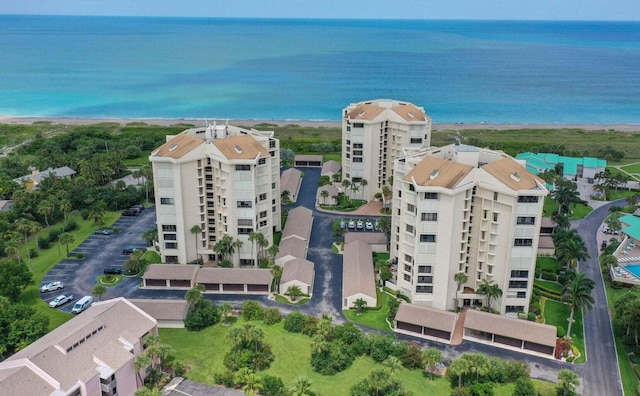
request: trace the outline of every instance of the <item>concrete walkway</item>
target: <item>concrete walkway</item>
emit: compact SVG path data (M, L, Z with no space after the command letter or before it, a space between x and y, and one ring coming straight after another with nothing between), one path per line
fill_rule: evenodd
M466 313L469 308L465 308L459 313L454 330L452 336L451 341L451 345L459 345L463 342L464 328L464 322L466 317Z

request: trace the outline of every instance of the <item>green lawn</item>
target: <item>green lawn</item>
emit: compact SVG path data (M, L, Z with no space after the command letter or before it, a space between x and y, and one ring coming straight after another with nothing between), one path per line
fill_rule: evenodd
M548 289L560 292L562 289L562 285L556 282L537 279L535 281L534 279L534 284L537 284Z
M51 309L40 297L39 289L43 278L49 270L59 262L66 254L66 250L65 246L59 246L55 243L52 243L49 249L39 251L38 257L32 259L33 273L33 284L27 287L19 297L19 301L34 308L49 317L50 321L49 330L53 330L73 317L73 315L63 312L57 309ZM83 220L79 214L75 213L68 216L68 220L75 220L79 226L76 230L71 232L75 238L75 242L69 245L69 251L73 250L78 246L98 228L91 220ZM106 212L104 218L105 225L109 226L115 222L120 216L120 212ZM60 223L44 229L36 235L42 237L47 236L51 228L59 228L63 225ZM31 248L35 248L34 237L29 238ZM22 246L21 254L24 258L26 255L26 250Z
M545 197L543 209L543 217L552 217L553 213L558 211L559 206L550 195ZM571 205L571 210L573 211L573 215L569 219L574 220L585 218L584 217L594 209L585 205L579 204Z
M379 290L378 291L378 298L383 298L383 305L379 310L369 309L365 310L359 317L354 310L343 310L345 317L350 321L364 326L378 329L386 331L392 331L385 318L388 316L389 310L388 302L395 297Z
M545 299L544 312L545 323L554 326L562 326L566 331L568 326L568 319L570 314L570 310L568 306L560 302L549 299ZM584 343L584 338L582 318L581 312L575 312L573 325L571 330L572 334L572 343L580 350L581 354L580 358L576 359L575 363L584 363L586 360L586 351Z
M146 260L150 263L153 264L157 263L161 263L161 256L155 251L149 250L150 251L146 251L142 258Z
M552 272L557 274L557 273L559 269L559 265L556 258L552 257L547 257L539 256L536 260L536 268L540 268L543 271Z
M622 166L619 168L629 173L640 173L640 163L637 162L629 165Z
M553 198L549 195L544 198L543 213L543 217L552 217L552 214L558 210L559 205L553 199Z
M633 369L633 366L626 354L626 349L632 349L622 344L620 335L621 333L620 327L614 319L613 324L613 329L615 340L617 353L624 393L627 395L633 395L640 382ZM627 293L636 293L638 292L628 289L615 289L610 286L609 282L605 282L608 302L611 309L612 309L616 301L621 297Z

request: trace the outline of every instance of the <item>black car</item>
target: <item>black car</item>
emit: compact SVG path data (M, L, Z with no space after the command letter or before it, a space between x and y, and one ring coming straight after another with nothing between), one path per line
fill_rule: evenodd
M130 208L133 209L137 209L141 211L145 209L144 205L142 204L136 204L138 205L134 205Z
M124 249L123 248L122 254L125 255L129 255L137 251L143 250L141 248L135 247L129 247Z
M140 212L140 210L135 208L130 208L130 209L122 211L122 216L137 216Z
M109 268L105 268L103 272L106 275L118 275L122 274L122 269L119 267L107 267Z

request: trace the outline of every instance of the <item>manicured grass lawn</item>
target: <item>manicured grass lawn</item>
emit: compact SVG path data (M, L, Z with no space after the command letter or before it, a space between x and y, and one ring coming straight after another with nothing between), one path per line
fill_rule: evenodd
M636 191L621 190L617 191L612 189L609 193L609 199L610 201L614 201L628 197L637 193Z
M640 173L640 163L635 163L633 164L627 165L620 167L623 170L629 173Z
M544 198L543 213L543 217L552 217L553 213L558 211L559 206L549 195Z
M562 289L562 285L556 282L537 279L535 281L534 279L534 284L537 284L548 289L549 289L560 292Z
M534 379L533 378L533 382L535 386L539 396L556 396L555 384L550 382ZM494 396L512 396L515 389L515 384L506 384L494 387Z
M570 310L568 306L560 302L549 299L545 299L544 313L545 323L554 326L562 326L566 331L568 327L568 319L570 314ZM584 338L582 318L581 312L576 311L574 315L574 322L571 329L572 335L572 343L579 349L581 354L580 358L576 359L575 363L582 363L586 361L586 351L584 343Z
M573 212L573 215L569 218L572 220L582 219L594 209L589 206L588 206L581 204L576 204L575 206L571 204L571 208Z
M143 255L143 259L152 264L157 263L161 263L161 256L155 251L148 251Z
M291 386L295 378L301 375L309 377L312 382L312 390L321 395L348 395L351 387L364 378L374 369L381 366L368 357L358 357L350 368L333 376L323 376L313 371L310 361L311 338L305 335L289 333L284 330L282 322L272 326L266 326L258 322L251 322L265 330L265 341L271 345L275 358L270 368L264 372L281 378L287 387ZM225 336L230 328L246 323L243 319L239 319L237 324L227 327L217 325L199 332L189 332L183 329L160 329L160 336L163 342L174 347L176 359L191 367L185 377L199 382L213 384L213 374L225 370L223 363L224 354L230 345ZM402 368L397 372L398 380L416 395L426 394L447 395L451 392L449 384L443 379L429 380L418 370L409 370Z
M573 215L569 218L572 220L581 219L585 217L589 213L594 209L590 207L580 204L573 205L572 203L571 208ZM545 197L543 209L543 217L552 217L553 213L558 211L559 205L549 196Z
M59 262L66 254L66 247L61 245L59 251L57 243L52 243L48 249L39 251L38 257L32 259L33 273L33 284L27 287L19 297L19 301L34 308L50 318L49 330L53 330L73 317L73 315L63 312L57 309L51 309L40 297L39 289L43 278L49 270ZM78 246L98 228L92 220L83 220L79 214L75 213L68 216L68 220L74 220L78 223L78 228L70 233L74 236L75 242L69 245L69 252ZM105 227L113 224L120 216L120 212L106 212L104 217ZM61 228L63 223L58 223L49 228L45 228L37 234L38 238L47 236L51 228ZM35 248L34 237L29 237L30 247ZM26 251L23 246L21 249L22 258L26 256Z
M615 339L617 354L620 370L623 388L626 395L633 395L640 382L633 370L633 366L626 354L626 347L622 344L620 335L621 331L620 327L614 319L613 324L613 330ZM615 303L619 298L628 293L636 293L638 292L630 289L615 289L610 286L609 282L605 281L606 290L609 306L612 310Z
M378 291L378 298L383 298L384 304L379 310L367 309L359 317L354 310L343 310L345 317L350 321L361 325L386 331L390 331L392 330L386 321L389 311L389 307L388 302L395 297L383 292Z
M302 298L294 302L290 302L286 297L280 295L276 295L275 298L276 301L282 303L290 305L301 305L309 302L311 298Z
M539 256L536 260L536 267L539 268L543 271L557 273L559 269L559 265L557 261L554 257L545 257Z

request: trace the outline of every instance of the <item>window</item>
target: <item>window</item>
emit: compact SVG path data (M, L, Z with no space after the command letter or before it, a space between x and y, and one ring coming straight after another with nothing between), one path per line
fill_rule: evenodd
M532 239L528 238L516 238L514 241L514 246L517 247L528 247L532 246Z
M411 138L410 141L410 143L415 144L421 144L422 142L422 138Z
M251 219L238 219L237 222L238 226L253 226L253 220Z
M528 278L529 271L527 270L512 270L511 273L511 277L514 278Z
M438 214L436 213L421 213L421 221L437 221L438 219Z
M411 263L413 262L412 256L411 256L407 254L405 254L404 260Z
M276 146L276 141L272 139L270 139L269 142L269 148L275 148Z
M364 127L364 123L354 123L353 126L353 128L362 128Z
M494 192L493 199L495 201L499 200L498 199L498 193L496 192Z
M406 227L406 231L412 234L414 233L414 227L411 225L407 224Z
M410 213L415 213L416 209L414 205L412 204L407 204L407 211L412 212Z
M409 265L405 264L404 266L404 270L407 272L412 272L412 267Z
M272 189L276 189L276 183L272 183L271 186Z
M267 198L267 194L265 193L259 195L259 200L262 201L266 200Z
M433 286L417 286L416 289L416 293L431 294L433 293Z
M405 281L410 282L411 282L411 276L407 274L404 274L404 277L403 277Z
M361 149L363 148L363 144L361 143L354 143L353 146L354 149Z
M432 199L436 200L440 197L438 197L438 193L429 192L425 192L427 193L424 193L424 199Z
M517 292L517 298L526 298L526 292Z
M418 272L421 273L431 274L432 272L432 266L420 265L418 268Z
M419 276L418 279L418 283L433 283L433 277L431 276Z
M260 227L262 228L263 227L267 226L267 222L266 220L264 221L260 221L259 226Z
M420 242L426 242L435 243L436 241L436 235L434 234L421 234L420 237Z
M498 221L498 213L493 213L493 221L496 222Z
M251 170L251 166L249 165L235 165L235 170L238 171L249 171Z
M160 201L161 205L174 205L174 198L160 198Z
M361 156L363 155L363 151L361 150L354 150L353 153L353 155Z
M526 289L528 286L528 281L515 281L511 280L513 281L509 281L509 288L520 289Z
M352 179L352 183L361 183L362 181L362 177L353 177Z
M252 202L250 201L237 201L237 207L240 208L251 208L252 206Z
M162 231L173 231L173 232L177 231L176 225L162 225Z
M347 146L346 148L346 152L351 152L351 147Z
M173 242L165 242L165 248L168 249L177 249L178 245L177 243Z
M258 165L262 165L266 164L266 158L260 158L258 161Z
M535 217L519 217L521 216L517 217L517 224L522 225L534 225L535 223Z
M177 240L177 235L175 234L163 234L163 239L166 240L170 240L174 241Z
M415 191L415 186L413 184L409 184L409 191Z
M251 228L240 228L240 227L236 230L238 230L238 235L248 235L254 230Z
M363 161L362 157L353 157L353 162L360 163L364 162Z
M538 201L538 197L536 196L519 196L518 199L518 203L537 203Z
M347 153L345 154L347 159L351 158L351 157L350 153Z
M259 217L262 218L268 217L267 216L267 211L263 211L259 213Z

